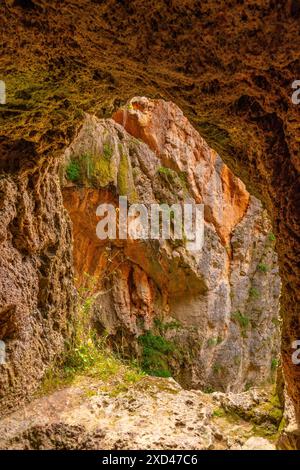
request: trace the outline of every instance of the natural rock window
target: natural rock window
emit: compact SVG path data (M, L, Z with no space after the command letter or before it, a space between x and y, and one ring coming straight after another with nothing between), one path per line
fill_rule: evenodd
M166 377L172 376L185 388L197 388L210 392L216 390L237 392L274 381L279 360L280 330L279 308L280 286L274 235L269 217L259 200L249 194L245 186L229 169L192 126L177 106L170 102L137 97L115 112L111 119L100 119L87 114L79 133L65 153L62 175L64 203L72 219L74 242L74 256L77 286L84 286L87 275L97 280L93 290L100 292L93 306L93 320L99 332L106 332L111 343L125 356L137 357L144 370L151 375ZM95 229L97 224L96 209L101 202L117 203L117 195L127 195L129 202L140 201L147 205L154 202L173 204L189 196L205 206L205 228L204 247L200 254L189 253L183 242L177 246L171 243L148 240L129 240L101 241L97 239Z

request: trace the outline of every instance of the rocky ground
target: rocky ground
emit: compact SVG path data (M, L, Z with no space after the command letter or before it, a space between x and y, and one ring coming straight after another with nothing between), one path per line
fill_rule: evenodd
M85 377L78 378L71 386L58 390L47 396L39 397L23 408L5 417L0 424L0 449L194 449L231 449L235 450L258 449L275 450L276 430L281 415L274 401L266 391L253 390L239 394L224 394L219 392L208 394L193 390L184 390L172 379L156 378L146 376L125 391L118 393L111 387L110 392L106 392L101 381Z

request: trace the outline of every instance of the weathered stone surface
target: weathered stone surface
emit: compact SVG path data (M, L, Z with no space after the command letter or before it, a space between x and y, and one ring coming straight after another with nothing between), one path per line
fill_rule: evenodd
M238 391L251 386L270 381L274 376L279 346L279 308L280 282L270 220L257 199L250 197L243 184L234 176L216 153L212 151L174 104L145 98L134 98L114 116L124 127L111 120L101 120L88 115L78 135L65 153L65 176L62 171L64 202L73 222L75 270L80 285L85 281L85 273L96 278L100 291L95 307L96 324L100 331L106 331L125 353L141 353L137 338L149 331L157 335L157 321L161 324L165 337L175 345L176 353L165 359L174 376L186 387ZM101 242L96 235L96 207L105 201L117 204L117 195L128 195L129 202L142 202L148 207L153 203L183 203L191 198L204 204L205 224L203 251L189 251L186 241L121 240ZM79 173L73 183L66 179L70 165L77 165ZM177 320L176 328L170 328Z

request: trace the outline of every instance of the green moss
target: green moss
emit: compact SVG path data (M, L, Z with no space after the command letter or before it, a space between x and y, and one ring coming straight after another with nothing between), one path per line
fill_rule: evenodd
M109 349L107 345L105 336L100 337L92 327L91 322L92 309L95 297L91 294L96 284L93 278L88 279L88 287L81 288L78 292L80 300L77 318L73 318L74 328L73 336L66 343L64 352L51 369L49 369L45 375L41 386L38 392L39 396L72 383L77 377L84 376L94 377L104 382L104 384L113 380L117 387L127 387L131 384L135 383L143 377L144 373L136 364L125 362Z
M269 414L274 420L277 424L280 420L281 422L283 411L282 413L282 409L275 407L269 409Z
M214 374L218 374L218 375L222 372L223 368L223 366L219 363L216 362L213 366L213 370Z
M168 183L168 185L173 194L179 191L183 191L184 197L188 197L189 193L186 174L182 172L177 173L177 172L169 168L162 166L157 169L157 171L158 175L162 177L164 181L164 183Z
M279 363L279 360L276 358L272 358L271 363L271 368L272 372L275 372L278 367Z
M216 346L217 343L215 338L209 338L207 341L207 346L210 347Z
M166 167L161 166L161 167L158 168L157 171L160 175L164 175L171 178L173 177L173 171L170 169Z
M267 273L269 269L267 265L263 263L259 263L257 267L260 272Z
M182 184L185 188L187 191L188 189L188 182L186 173L182 172L181 171L178 175L180 179Z
M128 181L129 173L128 163L127 156L123 153L121 153L119 166L118 175L118 186L119 194L122 195L128 195L129 187Z
M106 157L102 156L102 157L96 160L94 166L94 171L92 176L92 180L96 186L104 187L108 185L112 180L113 182L113 176L112 172L111 163Z
M234 359L234 363L237 367L238 366L241 364L241 360L240 356L235 356Z
M207 346L210 347L216 346L222 342L222 338L219 336L217 337L213 337L208 339L207 342Z
M104 143L103 146L103 154L104 158L110 161L111 158L113 154L113 149L110 143Z
M80 168L78 162L74 161L70 161L66 169L66 175L68 180L73 181L77 181L80 177Z
M266 416L270 422L272 424L278 428L282 419L283 415L283 408L277 393L273 393L267 401L259 405L253 409L253 411L252 415L255 416L257 413L259 411L266 415Z
M119 146L120 160L119 164L118 173L117 179L118 191L120 195L128 197L129 202L133 203L138 201L138 197L134 183L132 171L131 166L129 160L127 156L123 151L123 147L120 143Z
M279 434L282 433L282 432L285 428L287 425L287 423L285 417L283 417L281 421L279 426L278 431Z
M270 232L268 235L268 239L271 243L272 242L276 241L276 238L273 232Z
M269 440L270 441L275 441L277 437L277 429L272 426L254 425L252 429L251 430L251 435L253 435L265 438Z
M220 153L224 153L225 150L230 150L232 148L232 144L230 136L228 132L220 127L212 123L208 122L198 122L198 129L201 135L208 143L211 146Z
M225 418L230 423L236 423L241 422L241 420L252 423L253 427L249 432L249 436L254 435L265 437L275 442L280 432L285 425L285 420L284 422L282 407L277 394L271 394L269 400L250 409L245 409L244 407L232 409L224 408L223 407L217 408L213 411L213 416L220 418Z
M81 185L96 187L106 187L113 179L111 158L112 154L112 149L109 144L104 144L102 155L90 152L86 152L79 155L73 155L66 169L66 174L67 178Z
M245 387L245 391L249 391L250 389L254 387L254 385L252 381L248 381L247 383L246 381Z
M97 391L91 388L85 388L84 393L87 398L90 398L97 395Z
M226 419L227 422L231 424L237 424L241 422L241 418L234 412L230 410L225 409L221 406L222 407L215 408L213 411L213 417Z
M160 377L171 377L171 372L169 368L168 362L170 354L174 353L175 349L175 345L170 341L159 335L155 335L149 331L143 335L139 336L138 340L142 347L142 352L141 367L147 374Z
M281 323L280 319L276 318L278 317L273 317L272 319L272 323L275 324L273 325L277 327L281 325Z
M46 68L44 69L40 66L36 69L30 66L23 72L19 72L8 68L2 77L6 84L7 99L7 103L1 106L1 131L6 135L13 135L15 139L21 138L49 145L49 140L52 140L55 132L59 140L69 138L71 132L76 131L77 126L82 119L82 108L85 107L83 98L81 93L78 93L78 87L71 78L65 77L62 84L58 79L56 70L50 71Z
M169 330L178 330L182 328L182 326L180 322L176 320L173 320L169 322L164 322L158 318L155 318L154 320L154 324L158 329L161 334L162 334Z

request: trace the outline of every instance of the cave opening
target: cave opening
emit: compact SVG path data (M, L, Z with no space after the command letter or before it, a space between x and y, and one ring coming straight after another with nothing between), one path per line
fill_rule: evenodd
M114 111L112 118L102 119L87 114L78 134L64 153L61 180L64 203L72 221L73 230L76 283L84 303L91 302L91 323L100 336L105 336L109 346L118 351L123 358L134 358L145 373L160 377L172 377L187 389L199 389L209 393L216 391L239 393L260 386L270 387L275 383L277 370L280 363L280 298L281 284L275 247L276 240L267 211L256 197L250 195L245 186L229 169L216 152L212 150L175 104L164 100L135 97ZM119 195L127 196L129 204L140 202L148 206L154 203L181 204L189 198L204 204L204 244L200 253L188 253L185 240L175 241L120 239L99 240L96 235L97 218L96 211L99 204L106 203L117 207Z

